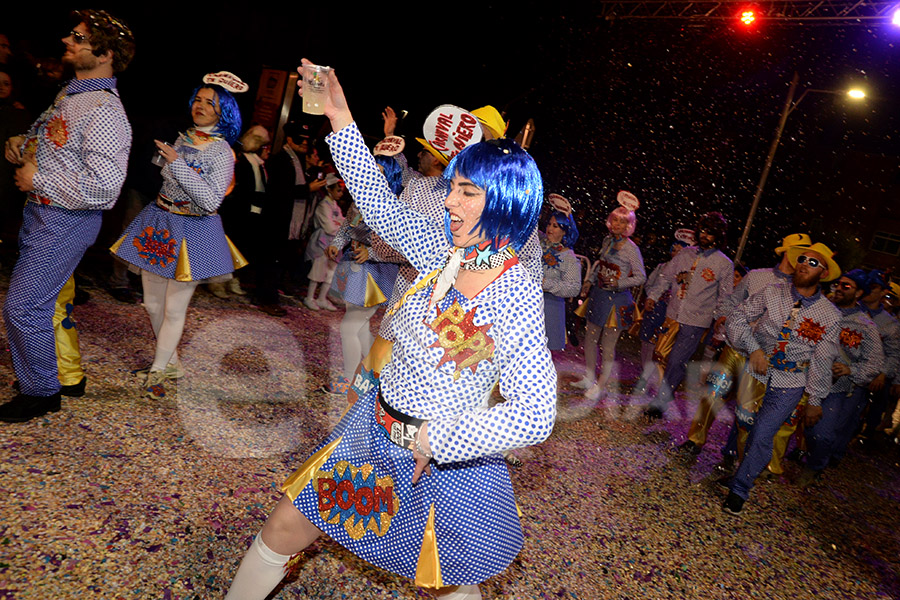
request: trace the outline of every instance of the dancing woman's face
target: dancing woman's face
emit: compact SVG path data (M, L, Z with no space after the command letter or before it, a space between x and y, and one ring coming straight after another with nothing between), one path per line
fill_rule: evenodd
M450 190L445 200L445 208L448 212L450 221L449 225L454 245L458 247L467 247L487 240L481 231L479 224L486 200L486 192L468 179L455 174L451 181Z

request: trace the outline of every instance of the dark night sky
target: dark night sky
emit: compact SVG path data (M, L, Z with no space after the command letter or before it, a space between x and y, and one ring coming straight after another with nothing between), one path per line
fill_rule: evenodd
M887 25L844 27L765 23L750 33L725 22L690 28L676 22L604 21L586 8L552 12L552 7L492 3L441 5L381 3L359 10L346 3L318 3L322 8L306 9L303 2L278 10L247 2L232 10L211 8L211 4L187 3L164 12L161 4L97 3L129 21L138 39L138 54L119 84L131 117L179 115L199 77L212 70L232 70L256 88L261 64L292 69L302 56L335 67L363 131L380 135L380 110L386 105L411 111L400 133L419 136L422 120L433 107L448 102L472 109L490 103L508 114L512 136L532 117L538 129L532 151L544 174L546 191L562 193L573 201L584 240L575 249L584 253L601 239L606 214L615 206L615 192L626 188L640 197L639 230L667 237L680 224L690 225L698 213L713 209L724 211L730 222L730 246L737 244L793 72L800 71L802 87L840 89L861 82L875 97L852 107L838 95L810 94L789 118L748 247L747 260L752 266L770 262L777 237L807 228L838 247L853 229L859 206L866 204L864 188L897 186L900 145L900 31ZM25 8L3 26L16 37L32 39L35 50L59 55L58 39L68 30L64 12ZM892 156L885 173L851 172L861 153ZM830 201L847 205L838 221L821 207ZM650 249L645 260L651 268L660 255ZM897 208L888 207L886 217L900 219Z

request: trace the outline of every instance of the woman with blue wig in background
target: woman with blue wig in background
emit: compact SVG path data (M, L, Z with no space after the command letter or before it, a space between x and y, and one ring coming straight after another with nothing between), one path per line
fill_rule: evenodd
M541 236L545 324L548 341L547 345L550 350L564 350L566 343L566 299L577 296L582 285L581 274L581 263L572 249L579 235L568 201L560 196L553 193L548 199L553 207L545 231Z
M398 263L378 261L369 249L373 243L371 230L362 219L362 215L354 203L350 207L346 218L324 253L334 261L349 243L352 250L341 254L331 287L344 299L345 311L340 326L343 367L343 373L324 388L327 393L346 394L359 364L374 342L370 327L370 320L380 306L390 297L399 269ZM377 146L375 159L393 194L399 195L403 189L401 178L402 168L392 156L377 154Z
M148 205L131 223L110 251L140 271L143 287L143 302L149 316L156 341L154 358L149 368L138 370L143 396L153 399L163 398L174 389L174 380L185 374L177 356L177 347L183 332L187 308L197 284L230 279L235 268L243 266L246 262L225 234L217 211L232 181L235 161L231 147L241 131L241 115L232 93L246 91L249 87L230 72L208 74L190 98L190 108L193 125L171 145L157 140L156 145L165 163L162 167L163 185L155 202Z
M523 546L523 533L503 451L538 443L550 436L556 415L556 374L544 336L542 290L517 259L517 252L535 230L543 197L541 176L532 158L513 141L502 139L474 144L457 153L443 173L450 185L443 228L398 200L379 171L351 115L334 71L329 74L325 112L335 132L327 138L334 161L368 224L381 237L404 254L421 274L397 306L391 325L396 338L391 361L382 370L379 385L361 391L340 422L303 465L282 485L283 495L245 556L226 599L263 600L282 579L286 562L323 532L364 560L405 577L447 599L481 599L478 583L505 570ZM490 394L497 384L505 402L489 407Z

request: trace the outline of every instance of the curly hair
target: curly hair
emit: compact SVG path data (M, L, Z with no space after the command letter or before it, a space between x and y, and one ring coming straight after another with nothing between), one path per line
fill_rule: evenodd
M82 23L89 29L91 50L94 55L99 57L111 50L113 55L112 68L115 73L124 71L133 58L135 51L135 42L133 34L128 26L124 21L113 16L104 10L85 9L72 12L72 19L78 23Z

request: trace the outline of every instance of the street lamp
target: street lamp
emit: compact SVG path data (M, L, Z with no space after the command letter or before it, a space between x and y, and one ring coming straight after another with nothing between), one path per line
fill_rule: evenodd
M860 100L866 97L865 91L857 88L846 91L816 89L810 88L804 89L798 98L794 100L799 81L799 73L794 73L782 113L759 181L745 226L735 256L735 262L739 262L746 244L751 226L777 149L788 117L793 112L808 93L822 93L840 95L846 94L852 100Z

